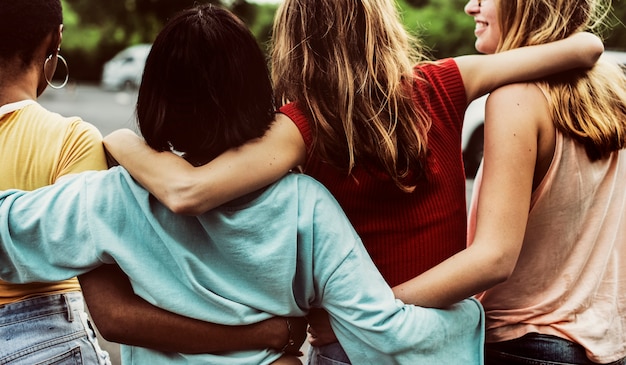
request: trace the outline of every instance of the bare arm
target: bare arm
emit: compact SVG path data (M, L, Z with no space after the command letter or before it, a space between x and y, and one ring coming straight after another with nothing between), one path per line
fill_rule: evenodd
M573 35L566 39L546 44L519 48L490 55L474 55L462 56L455 58L463 78L467 96L469 102L503 85L515 82L528 81L556 73L577 68L589 68L593 66L603 52L604 48L602 41L595 35L586 32L582 32Z
M477 230L473 244L469 247L422 274L393 288L394 295L405 303L428 307L443 308L487 289L508 278L515 265L521 248L530 201L536 148L528 148L536 144L536 128L531 126L545 109L537 108L534 101L521 99L527 97L526 87L521 85L509 85L493 92L488 99L485 127L484 172L479 204ZM337 341L325 312L312 310L308 316L310 327L309 343L314 346L321 346ZM499 119L508 119L508 123L502 123Z
M471 246L417 277L394 288L396 297L408 303L431 307L444 307L483 291L507 279L514 269L523 241L530 204L537 153L538 126L542 120L550 120L545 99L537 87L526 85L510 85L491 94L487 106L487 120L485 124L485 149L483 171L483 180L478 203L476 232ZM506 124L500 120L510 120Z
M237 326L228 326L210 323L177 315L154 306L135 295L128 279L117 265L105 265L79 277L84 296L93 320L102 336L109 341L155 349L160 351L188 353L190 354L271 348L281 350L288 341L289 335L294 341L294 346L289 347L288 352L297 354L304 339L304 332L306 325L305 319L290 319L291 333L288 331L286 318L275 317L256 324Z
M181 158L169 152L157 152L148 147L142 139L129 130L119 130L105 137L104 142L106 148L121 165L125 167L138 182L153 194L165 205L176 213L198 215L233 199L259 189L277 180L290 170L304 163L306 156L306 148L299 130L291 120L282 114L277 114L276 119L269 130L262 138L248 142L242 147L229 150L204 166L194 167Z

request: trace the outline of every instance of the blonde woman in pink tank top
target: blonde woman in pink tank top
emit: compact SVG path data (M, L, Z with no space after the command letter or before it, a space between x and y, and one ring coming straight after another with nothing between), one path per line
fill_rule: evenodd
M398 289L415 294L414 301L427 305L444 306L461 298L478 293L486 313L486 361L487 365L544 364L626 364L626 237L626 77L616 61L603 57L592 70L577 70L530 83L507 85L490 94L486 107L484 160L475 183L473 200L470 208L468 248ZM609 6L607 2L586 0L470 0L465 11L476 20L476 49L484 53L496 53L519 47L556 41L578 30L590 29Z

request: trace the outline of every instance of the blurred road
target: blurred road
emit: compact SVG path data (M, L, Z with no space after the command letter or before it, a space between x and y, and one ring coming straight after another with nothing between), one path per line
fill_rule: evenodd
M47 109L65 116L79 116L84 120L96 126L104 136L119 128L129 128L137 131L135 120L134 110L137 96L137 92L118 92L104 91L94 84L79 84L69 85L60 91L49 88L40 96L38 102ZM120 365L119 344L111 343L99 337L100 345L111 354L112 365ZM467 191L468 201L472 191L472 180L467 181ZM309 349L305 342L303 349L305 355ZM306 364L306 355L300 359Z
M93 124L105 135L116 129L125 128L136 130L135 116L134 111L137 96L137 92L116 92L104 91L94 84L73 83L59 90L49 88L39 97L38 102L43 106L50 110L65 116L79 116L84 120Z

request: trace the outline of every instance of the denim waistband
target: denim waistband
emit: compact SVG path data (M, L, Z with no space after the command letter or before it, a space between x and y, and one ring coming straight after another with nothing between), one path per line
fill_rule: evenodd
M68 320L72 321L73 317L72 310L84 310L84 306L83 297L80 291L71 292L41 296L30 298L16 302L0 305L0 325L4 325L18 321L39 316L44 316L56 313L67 313Z
M496 357L501 356L495 352L501 352L517 356L524 356L530 359L536 359L536 363L540 363L544 359L551 359L546 361L546 364L564 364L599 365L588 359L585 348L579 344L557 336L535 333L529 333L519 338L507 341L485 344L486 352ZM622 359L603 365L619 365L626 364L626 359Z

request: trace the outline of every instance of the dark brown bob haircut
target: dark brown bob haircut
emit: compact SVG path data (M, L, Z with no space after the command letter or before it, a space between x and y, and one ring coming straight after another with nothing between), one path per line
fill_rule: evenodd
M265 56L254 37L243 22L226 9L210 4L205 4L183 11L171 19L157 37L147 59L137 101L137 117L140 130L148 145L157 151L175 150L183 153L185 158L196 166L206 163L228 149L242 145L246 141L263 136L273 119L274 111L272 88Z

